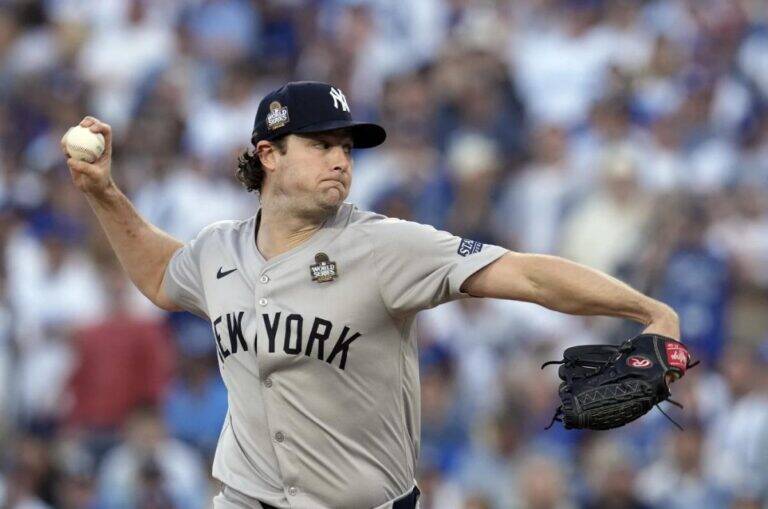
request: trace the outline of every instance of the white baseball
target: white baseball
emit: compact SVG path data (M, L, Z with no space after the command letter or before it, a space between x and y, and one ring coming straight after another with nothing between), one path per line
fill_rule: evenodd
M99 133L94 133L87 128L78 125L70 128L64 136L64 141L68 154L75 159L91 163L97 160L102 154L105 148L105 141L103 135Z

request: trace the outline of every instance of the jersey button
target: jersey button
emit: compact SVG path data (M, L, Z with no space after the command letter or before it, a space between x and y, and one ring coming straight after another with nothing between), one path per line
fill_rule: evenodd
M262 275L260 278L260 282L264 284L268 283L269 281L269 277L266 275Z
M262 298L257 302L262 306L266 306L268 302L266 298Z
M281 443L284 441L285 437L285 435L280 431L279 431L275 433L275 440L280 443Z
M266 378L264 382L264 384L267 388L271 388L273 384L271 378Z
M297 495L298 491L298 490L296 487L292 486L288 488L288 494L291 496L293 496Z

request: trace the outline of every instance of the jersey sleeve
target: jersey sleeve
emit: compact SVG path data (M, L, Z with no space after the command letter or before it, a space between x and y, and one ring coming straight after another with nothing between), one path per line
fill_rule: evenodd
M467 278L509 251L501 247L458 237L450 233L417 223L393 219L385 219L369 231L373 239L375 263L383 300L392 314L408 314L431 308L445 302L469 296L461 291L461 287Z
M166 294L174 303L183 309L208 320L207 309L200 267L200 255L206 236L205 228L200 234L174 253L167 266L163 283Z

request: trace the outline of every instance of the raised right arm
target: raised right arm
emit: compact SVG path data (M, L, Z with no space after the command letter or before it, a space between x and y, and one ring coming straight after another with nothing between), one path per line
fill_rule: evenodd
M156 305L164 310L175 311L181 309L170 300L163 288L163 281L166 268L172 256L183 244L147 221L138 213L130 201L118 188L111 177L111 161L112 151L110 126L92 117L85 117L79 124L95 133L101 133L105 139L105 150L101 157L92 163L75 160L68 155L62 138L62 149L67 156L67 162L73 182L82 191L100 223L123 268L137 288Z

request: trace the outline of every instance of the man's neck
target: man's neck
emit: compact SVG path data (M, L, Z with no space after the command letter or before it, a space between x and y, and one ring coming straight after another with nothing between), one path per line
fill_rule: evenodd
M278 207L263 203L260 212L260 223L257 230L256 244L258 249L264 258L268 260L290 250L306 241L323 226L329 216L325 215L311 216L303 216L284 207Z

